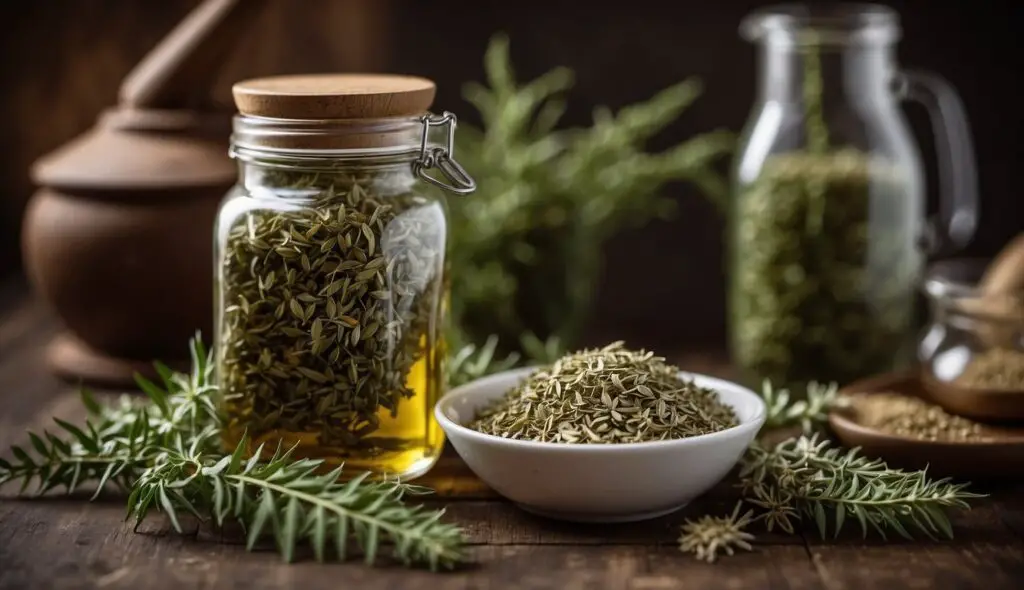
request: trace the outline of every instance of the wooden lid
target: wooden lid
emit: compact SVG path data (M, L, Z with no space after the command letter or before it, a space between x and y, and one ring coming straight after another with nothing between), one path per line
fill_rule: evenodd
M436 86L432 81L421 77L377 74L322 74L318 75L297 75L268 77L238 82L232 88L236 106L241 114L260 117L290 119L365 119L416 116L428 110L435 96Z

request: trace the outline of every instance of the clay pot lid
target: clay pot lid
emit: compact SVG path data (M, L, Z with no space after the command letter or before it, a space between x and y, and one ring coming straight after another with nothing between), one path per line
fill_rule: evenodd
M416 116L429 110L435 96L436 86L431 80L414 76L375 74L311 74L267 77L237 82L232 89L236 105L241 114L258 117L309 120L368 119Z
M237 165L229 158L226 138L231 116L226 113L205 113L181 110L147 110L116 108L105 112L92 129L36 161L31 170L31 177L36 184L64 189L113 190L168 190L231 185L237 176Z

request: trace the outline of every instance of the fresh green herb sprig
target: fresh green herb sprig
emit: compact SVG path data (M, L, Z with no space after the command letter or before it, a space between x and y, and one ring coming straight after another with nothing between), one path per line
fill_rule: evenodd
M57 419L58 433L29 434L31 448L12 447L13 461L0 459L0 483L20 481L22 494L34 480L40 493L63 487L70 493L88 482L96 485L97 493L109 484L129 493L126 510L138 525L155 509L166 514L177 531L182 529L181 516L187 514L219 526L234 520L246 530L250 550L260 539L273 537L284 560L293 560L299 541L309 543L317 559L326 559L329 547L343 560L353 542L363 553L368 563L375 563L383 540L391 540L393 555L400 563L448 569L462 559L462 534L458 527L440 522L443 511L405 505L404 496L427 493L428 489L392 481L368 481L365 473L343 482L341 468L323 474L319 460L293 459L289 450L279 448L270 459L261 459L262 448L248 458L243 457L249 441L244 439L230 456L220 451L221 419L217 410L210 359L198 336L191 342L192 372L187 376L157 364L161 385L138 377L138 383L150 399L142 404L125 397L113 405L102 405L86 392L81 398L89 416L83 428Z
M360 547L368 564L376 563L383 540L391 540L393 557L405 565L426 564L433 570L452 567L462 559L462 535L459 527L439 521L444 512L405 505L404 495L429 493L430 489L388 481L368 481L366 471L350 481L342 481L342 467L322 474L320 460L291 458L291 451L280 448L267 460L259 461L262 447L246 460L247 440L243 440L231 455L205 454L179 438L176 444L139 478L128 501L130 516L135 516L137 527L154 507L166 513L175 529L181 532L181 516L185 513L221 526L233 520L240 522L247 532L247 548L251 551L262 537L272 535L285 561L292 562L300 541L308 543L318 561L325 561L329 549L333 548L339 561L346 560L353 537Z
M948 479L930 479L926 470L912 471L891 468L882 460L865 457L858 448L846 449L835 446L816 431L826 423L828 411L846 404L834 385L811 384L807 391L807 399L792 401L787 390L774 388L767 380L761 393L769 410L764 431L800 426L804 433L770 447L756 441L741 460L739 478L743 496L741 503L752 508L740 518L740 506L728 517L709 517L684 522L679 548L711 562L722 546L744 547L736 539L749 543L753 536L737 536L754 523L762 522L767 531L778 529L791 534L795 533L797 524L806 520L813 522L821 538L836 537L848 521L857 521L864 536L873 531L883 538L892 532L909 539L919 534L929 538L953 538L953 530L947 513L948 509L969 508L968 500L984 496L967 491L967 483L955 483Z
M466 344L458 348L454 354L449 358L447 370L449 387L455 387L491 374L514 368L520 362L520 354L513 352L500 359L495 356L499 339L492 334L487 340L483 346L478 347L474 344Z
M141 472L152 452L151 439L153 435L148 419L133 413L134 408L111 408L109 414L101 411L88 392L83 391L82 398L91 416L83 429L55 417L56 434L46 429L41 435L30 431L31 449L14 444L11 448L12 460L0 458L0 485L9 481L21 481L20 494L24 494L35 481L37 495L62 487L70 494L86 483L97 483L94 499L108 482L122 491L128 490ZM115 410L122 410L123 416L115 416Z
M450 330L450 336L455 352L448 358L447 375L448 387L455 387L486 376L518 367L523 365L534 366L551 364L566 353L558 337L550 337L543 341L531 333L524 334L520 339L523 354L514 351L499 357L498 349L499 341L497 335L490 335L481 347L471 343L459 345L462 334L459 330Z
M212 369L207 352L198 336L189 344L193 370L187 375L175 372L162 363L154 364L163 384L158 385L138 375L135 381L148 397L148 403L141 403L129 396L121 396L114 404L100 404L87 389L79 394L88 415L83 428L54 417L57 435L45 429L41 435L29 431L30 450L14 444L11 448L13 462L0 458L0 484L13 480L22 482L19 493L24 493L35 480L36 492L40 494L62 487L70 494L84 484L96 484L95 499L108 482L123 492L129 490L145 468L179 437L186 437L199 448L208 451L215 449L218 443L218 414L213 400Z
M863 456L858 449L841 449L815 434L791 438L768 450L756 444L750 448L741 468L741 484L750 502L773 516L764 520L770 531L775 525L787 532L794 531L793 520L808 517L815 525L822 538L838 535L847 519L857 520L865 536L872 529L884 538L889 531L909 539L916 533L932 538L953 538L953 531L945 510L949 508L969 508L967 500L983 496L966 491L967 484L952 482L948 479L931 480L926 471L906 471L888 467L884 461Z
M827 422L829 410L847 405L846 400L838 395L838 387L836 383L826 384L812 382L807 385L804 399L791 400L789 389L776 389L768 379L763 382L761 395L767 407L767 414L763 428L767 430L799 426L804 433L809 433L822 426Z

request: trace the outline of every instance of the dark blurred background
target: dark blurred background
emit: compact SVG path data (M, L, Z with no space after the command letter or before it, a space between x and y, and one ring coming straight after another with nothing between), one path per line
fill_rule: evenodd
M595 105L621 106L642 100L691 74L705 81L705 95L651 147L672 145L696 133L723 127L738 131L748 115L755 85L754 48L739 39L736 26L746 12L769 3L738 0L707 2L666 2L650 0L623 2L520 1L274 0L225 68L215 92L227 103L231 81L250 76L292 72L376 70L420 74L438 81L437 110L448 109L473 122L475 113L460 97L463 82L482 79L482 54L491 34L503 30L510 36L512 56L520 78L531 78L559 64L575 69L577 79L565 124L586 125ZM89 128L100 110L115 103L119 82L138 60L196 4L197 0L44 0L6 5L4 32L0 39L0 114L0 277L20 272L19 229L25 203L33 190L26 170L34 159ZM940 2L919 0L887 3L901 12L904 32L898 53L901 64L939 72L959 89L970 116L977 154L983 205L980 230L968 250L968 255L991 255L1024 226L1024 201L1020 194L1021 114L1015 80L1022 70L1022 52L1015 49L1024 20L1024 3L1009 1ZM667 188L680 205L676 219L620 234L606 247L604 272L588 341L622 337L637 344L683 349L723 342L724 316L721 220L715 209L694 190L682 185ZM907 111L926 159L934 164L926 115L912 106ZM936 198L934 166L928 168L932 203Z

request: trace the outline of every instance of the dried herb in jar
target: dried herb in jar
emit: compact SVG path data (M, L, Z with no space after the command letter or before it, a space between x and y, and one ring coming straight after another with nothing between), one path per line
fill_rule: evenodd
M684 438L720 431L736 425L738 420L731 408L719 401L717 392L679 377L679 369L649 351L630 351L620 342L616 342L600 349L588 349L562 357L550 366L539 370L493 405L480 413L469 426L478 431L511 439L574 444L631 443Z
M439 312L445 224L438 205L402 191L408 175L272 172L262 181L275 195L264 203L254 194L250 210L240 213L228 227L219 283L224 308L219 323L219 371L228 429L237 435L244 430L255 440L266 434L313 434L318 445L358 446L378 429L383 416L396 416L401 402L415 394L408 381L414 364L429 356L435 344L426 337Z

